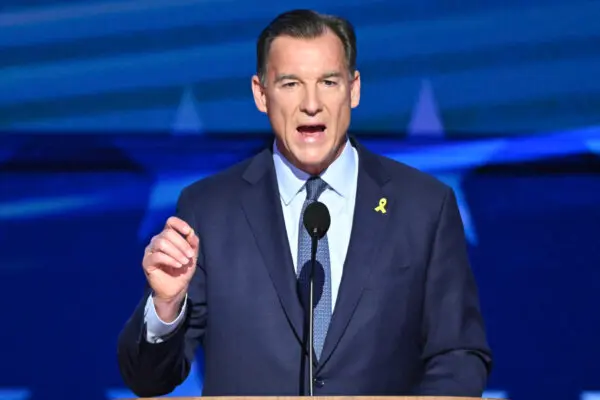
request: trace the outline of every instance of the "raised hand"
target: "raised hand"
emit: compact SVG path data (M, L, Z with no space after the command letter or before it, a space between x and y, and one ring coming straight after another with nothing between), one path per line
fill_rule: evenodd
M166 322L170 322L176 318L180 303L184 299L191 279L195 271L199 246L199 239L191 227L184 221L176 217L169 217L162 232L152 238L146 249L142 263L145 275L154 294L153 296L156 310L159 317Z

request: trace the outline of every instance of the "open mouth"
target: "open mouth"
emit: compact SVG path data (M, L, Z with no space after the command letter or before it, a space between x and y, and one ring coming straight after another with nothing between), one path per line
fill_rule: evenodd
M320 134L324 132L326 128L327 127L323 124L312 124L308 125L300 125L297 127L297 131L303 135L311 136Z

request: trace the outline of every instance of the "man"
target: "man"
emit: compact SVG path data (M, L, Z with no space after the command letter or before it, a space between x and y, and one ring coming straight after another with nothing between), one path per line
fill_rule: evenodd
M482 396L491 362L479 309L477 289L469 266L462 224L452 190L435 179L402 164L371 153L347 135L351 110L359 104L361 80L356 67L356 40L351 24L341 19L301 9L280 15L262 32L257 44L258 71L251 81L256 106L269 117L275 136L273 146L252 158L183 189L178 201L176 217L169 218L163 231L152 239L141 262L150 288L119 337L118 354L123 380L139 396L157 396L169 393L186 378L198 344L203 346L205 357L204 395L307 395L306 318L296 287L304 285L311 243L302 223L303 207L316 200L328 206L332 226L319 243L317 256L322 273L314 324L314 395L414 395Z

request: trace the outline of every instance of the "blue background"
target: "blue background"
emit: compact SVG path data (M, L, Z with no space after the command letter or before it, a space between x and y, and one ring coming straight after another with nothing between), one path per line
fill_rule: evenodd
M255 40L263 26L280 11L303 6L348 17L357 27L363 87L362 103L353 115L352 131L368 148L431 173L452 186L457 193L495 361L488 394L515 399L600 400L599 344L600 320L594 290L600 289L600 248L597 235L600 218L600 2L544 0L511 1L412 1L314 0L252 3L238 0L55 1L3 0L0 4L0 292L1 309L0 399L97 400L128 396L116 367L116 336L142 295L144 280L140 264L144 246L172 212L180 188L255 153L271 138L267 118L254 109L249 84L255 65ZM202 387L202 352L189 378L174 395L199 395Z

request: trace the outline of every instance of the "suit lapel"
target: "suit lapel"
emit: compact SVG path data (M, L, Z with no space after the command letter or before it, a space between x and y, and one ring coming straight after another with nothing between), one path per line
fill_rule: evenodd
M303 311L297 296L296 279L282 211L275 172L272 159L272 154L268 149L253 158L242 177L249 183L242 196L242 206L271 279L285 313L299 340L302 341Z
M393 205L393 201L386 195L385 184L389 179L382 166L378 157L356 144L359 156L359 167L356 198L351 237L343 270L339 293L319 364L319 368L326 362L339 342L349 322L361 296L364 284L369 276L373 263L377 261L376 252L379 244L383 241L389 218L389 213L382 213L375 210L382 198L386 199L387 203L385 207L388 211Z

